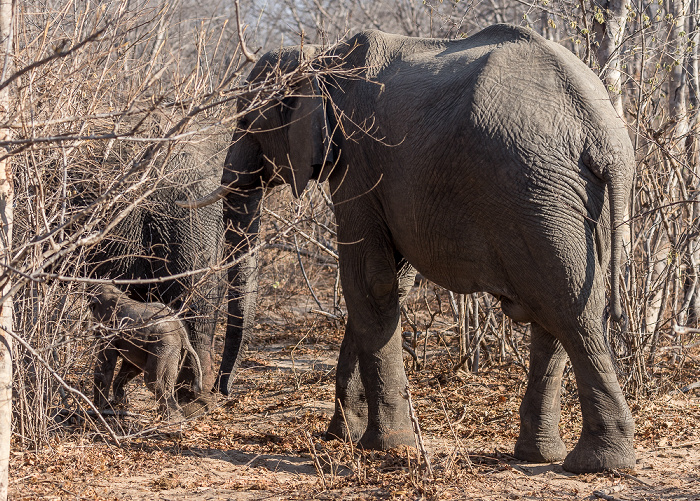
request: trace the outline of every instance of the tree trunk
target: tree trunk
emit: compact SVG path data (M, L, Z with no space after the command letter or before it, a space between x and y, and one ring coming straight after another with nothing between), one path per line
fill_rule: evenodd
M687 66L688 70L689 99L693 112L691 119L691 125L697 125L698 121L698 106L700 106L699 48L700 42L700 0L692 0L690 4L689 18L690 26L689 44L691 49L688 54ZM692 136L697 143L697 133Z
M6 299L0 304L0 500L7 500L9 476L9 461L11 432L12 396L12 340L10 336L13 326L13 311L11 298L7 296L11 286L9 279L9 270L3 266L0 277L4 282L0 295ZM9 157L0 161L0 259L5 265L10 261L11 253L13 215L13 191L11 167ZM0 0L0 61L2 61L2 75L0 81L4 82L12 72L12 52L13 0ZM10 104L9 87L0 90L0 122L5 122L9 114ZM10 131L8 129L0 129L0 140L8 140Z
M686 59L686 49L689 41L687 36L681 36L681 32L686 33L687 17L690 0L671 0L669 4L669 15L673 17L669 38L672 42L673 51L670 55L669 90L669 98L668 103L669 119L676 123L671 129L673 133L673 145L688 133L687 99L688 95L687 74L685 65Z
M594 2L593 27L596 39L599 43L596 54L598 60L600 75L605 84L612 102L619 116L623 118L623 106L621 88L620 53L618 49L624 37L627 15L626 0L605 0L599 4Z
M669 126L669 146L675 155L672 162L676 163L675 158L682 158L685 154L689 165L695 170L692 138L689 134L691 123L688 111L688 101L691 93L697 104L697 97L689 87L693 85L694 71L692 67L694 63L693 51L688 51L689 44L693 38L697 38L697 34L692 32L693 27L689 16L691 8L696 8L697 1L683 0L668 1L668 13L672 22L669 32L669 38L672 42L672 51L669 55L668 102ZM683 326L693 314L693 305L698 287L697 267L698 253L698 238L692 235L688 238L684 251L684 259L686 267L686 277L683 285L684 291L681 308L677 321ZM697 207L693 205L688 206L687 216L690 229L697 226ZM686 193L693 194L697 185L696 177L692 171L686 178Z
M700 194L700 146L698 137L700 97L699 57L700 33L700 0L691 0L689 8L689 38L690 50L687 54L687 82L689 102L692 113L689 117L685 148L687 161L692 171L688 177L688 193L694 193L696 203L691 204L689 211L690 215L689 228L697 228L700 223ZM687 277L684 286L684 296L683 309L680 313L682 322L691 322L697 325L700 320L700 236L695 235L687 240L686 261Z

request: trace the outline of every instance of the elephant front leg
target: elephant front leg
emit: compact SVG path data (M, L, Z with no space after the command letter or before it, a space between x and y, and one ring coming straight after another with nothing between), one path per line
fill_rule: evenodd
M357 441L363 436L368 424L368 406L363 383L360 376L358 352L352 337L346 335L341 345L337 368L336 385L335 411L326 433L326 439L340 438L338 439ZM416 270L404 261L399 261L398 266L399 270L397 274L398 286L399 304L403 304L414 282ZM395 332L394 336L399 336L400 332Z
M335 411L326 433L326 439L334 439L349 440L356 442L361 438L367 426L367 403L363 385L360 377L357 351L352 340L349 336L345 336L341 345L337 367L336 384Z
M404 370L400 331L396 328L388 341L381 348L361 351L358 356L360 373L366 394L368 411L367 427L358 444L367 449L385 450L402 445L415 446L415 439L412 425L409 416L408 401L405 396L408 383ZM398 323L398 314L395 319Z
M363 448L384 450L401 445L414 445L413 429L409 418L408 401L404 398L407 381L404 369L400 331L399 284L394 253L386 249L386 253L379 248L361 248L345 249L340 258L341 263L358 263L357 266L341 266L341 275L348 313L348 322L346 330L346 349L352 345L357 353L359 372L367 403L367 426L359 442ZM358 396L358 384L353 379L354 370L349 370L339 371L339 376L351 378L346 382L341 379L338 386L354 389L354 398ZM364 243L370 245L372 240L366 236Z
M533 323L531 328L532 334L530 357L530 367L528 377L527 389L520 408L520 434L515 446L514 457L525 461L541 463L560 461L566 456L566 448L560 437L558 427L561 411L560 398L562 374L567 360L566 352L559 341L537 324Z

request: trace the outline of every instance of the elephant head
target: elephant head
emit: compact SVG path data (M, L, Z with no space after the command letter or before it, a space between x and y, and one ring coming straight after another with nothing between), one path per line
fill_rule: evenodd
M310 63L321 52L318 46L307 45L302 48L285 48L265 54L252 70L248 78L249 91L237 101L239 120L228 151L220 187L213 192L197 200L178 203L188 208L200 208L225 197L226 242L229 247L229 261L234 263L229 270L229 294L227 328L222 362L214 389L228 395L231 376L237 367L246 344L255 309L257 282L257 259L254 250L258 234L262 187L289 184L295 197L299 197L311 179L322 181L329 176L334 157L331 140L331 131L317 72ZM264 88L278 88L262 98Z

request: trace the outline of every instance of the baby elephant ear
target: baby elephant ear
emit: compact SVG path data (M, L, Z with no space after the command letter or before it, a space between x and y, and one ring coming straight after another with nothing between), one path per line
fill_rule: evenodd
M330 130L325 109L325 104L317 80L314 76L302 85L297 92L288 126L288 142L289 146L288 163L288 168L283 168L281 173L286 182L291 185L295 197L299 197L308 183L315 173L322 172L322 181L328 177L328 172L323 172L325 164L334 162L330 145Z

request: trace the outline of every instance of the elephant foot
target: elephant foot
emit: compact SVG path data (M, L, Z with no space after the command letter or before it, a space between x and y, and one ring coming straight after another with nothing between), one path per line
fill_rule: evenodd
M324 440L334 440L351 441L354 443L360 440L367 426L367 417L348 412L343 414L336 411L331 419L327 430L324 436Z
M521 435L516 442L513 456L520 460L533 463L549 463L561 461L566 457L567 453L566 446L558 435L553 437L539 438L534 439L530 438L526 439Z
M161 413L162 423L168 426L180 423L185 420L185 416L182 409L172 397L167 403L162 403L158 406Z
M181 423L186 419L184 414L181 409L171 409L163 416L168 425Z
M415 437L412 427L400 428L393 430L382 432L375 430L367 429L357 444L364 449L381 450L387 450L401 446L415 447Z
M632 439L618 439L614 441L600 437L582 436L576 446L563 462L563 469L575 473L594 473L617 469L630 469L635 467L636 461Z
M188 418L201 415L211 411L216 407L217 401L215 393L205 392L200 394L194 399L180 404L183 410L183 414Z

